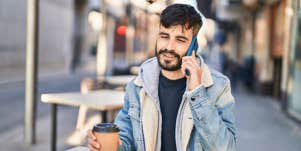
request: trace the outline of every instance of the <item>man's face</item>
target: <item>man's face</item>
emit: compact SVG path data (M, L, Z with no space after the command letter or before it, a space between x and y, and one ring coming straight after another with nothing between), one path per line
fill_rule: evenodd
M193 35L192 28L187 30L188 29L184 28L180 25L172 26L168 28L166 28L160 24L159 33L157 37L156 52L156 56L158 60L160 66L163 70L172 71L180 70L182 62L182 57L185 56L187 50L190 44Z

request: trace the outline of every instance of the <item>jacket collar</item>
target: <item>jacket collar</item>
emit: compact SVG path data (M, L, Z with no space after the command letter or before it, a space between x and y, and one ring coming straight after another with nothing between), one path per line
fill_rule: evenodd
M136 79L134 80L134 84L139 87L143 87L146 91L146 92L150 93L151 96L158 96L158 88L159 76L161 68L160 68L156 57L155 57L146 61L141 65L139 73ZM212 78L210 70L208 66L203 60L200 56L198 56L198 60L201 66L202 71L202 83L205 88L207 88L213 85L214 84Z

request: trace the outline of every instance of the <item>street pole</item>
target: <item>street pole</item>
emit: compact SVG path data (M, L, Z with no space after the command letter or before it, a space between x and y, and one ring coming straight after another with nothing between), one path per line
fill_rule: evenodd
M107 15L106 4L105 0L101 0L101 9L103 21L99 36L98 41L96 60L97 65L96 66L97 79L100 81L104 80L105 72L106 74L107 64L108 55L107 44Z
M256 20L257 14L256 10L253 10L251 18L252 20L252 40L251 44L252 50L252 56L255 56L255 49L256 45L255 41L256 39L255 40L256 36Z
M25 85L25 129L24 136L25 142L26 144L31 145L35 143L35 133L36 125L35 121L36 117L36 103L37 81L37 62L38 50L37 52L38 44L38 18L39 10L38 6L39 6L38 0L27 0L27 16L26 39L26 75L25 80L26 78Z
M131 3L132 0L130 0L130 1L127 7L127 14L128 18L126 34L126 59L128 64L131 65L133 62L134 57L133 59L134 50L133 52L134 46L134 38L135 30L133 20L134 20L133 15L132 8L133 10L133 5Z

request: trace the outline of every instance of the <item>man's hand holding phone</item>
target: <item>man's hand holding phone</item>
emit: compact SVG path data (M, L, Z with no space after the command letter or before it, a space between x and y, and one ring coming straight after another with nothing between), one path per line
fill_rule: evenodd
M196 56L195 51L193 51L191 56L184 56L182 59L182 65L181 70L186 76L187 79L189 79L189 87L188 85L189 90L193 90L194 89L200 85L202 80L202 71L200 66L196 58ZM189 76L185 74L185 69L186 71L187 69L190 73L190 75Z

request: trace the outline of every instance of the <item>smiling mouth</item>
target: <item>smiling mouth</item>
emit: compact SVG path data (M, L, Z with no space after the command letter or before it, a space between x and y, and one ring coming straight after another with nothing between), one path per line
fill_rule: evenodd
M168 59L172 59L176 57L175 56L170 54L163 54L164 57Z

